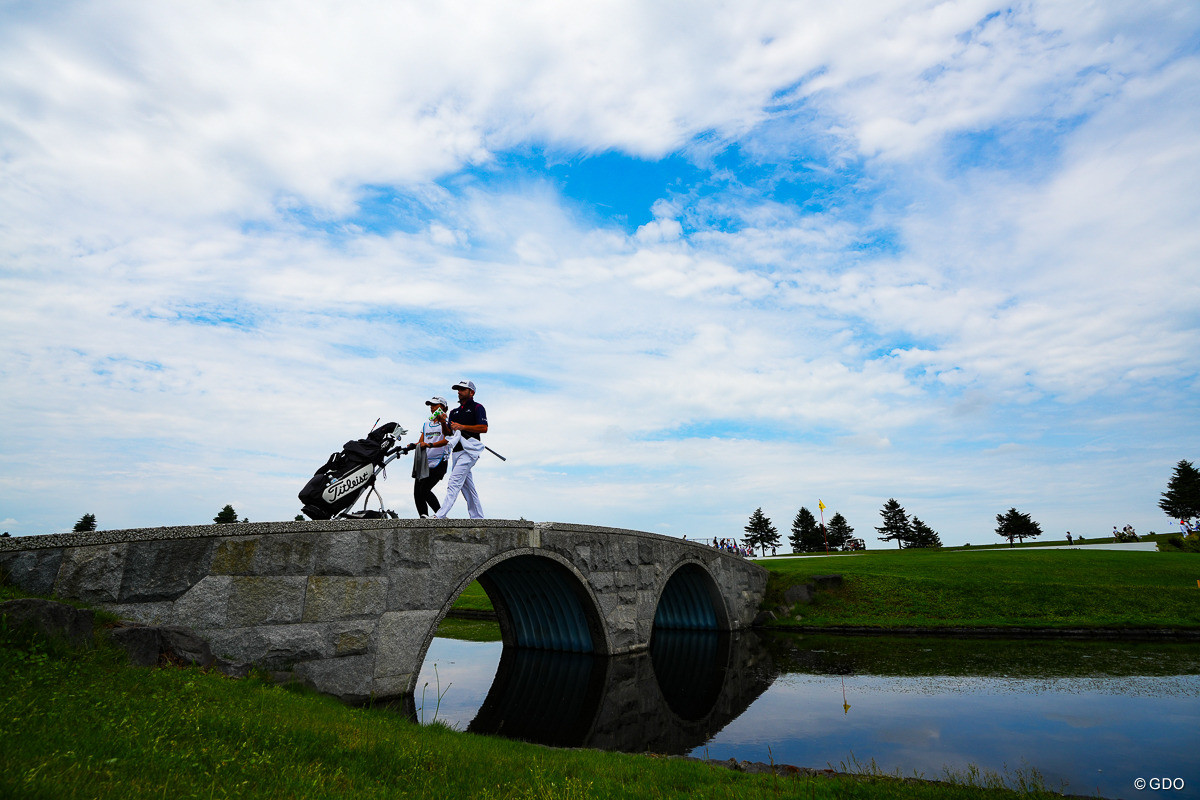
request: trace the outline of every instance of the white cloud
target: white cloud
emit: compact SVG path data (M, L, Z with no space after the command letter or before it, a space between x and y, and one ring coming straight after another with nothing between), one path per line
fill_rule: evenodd
M1106 3L1090 19L1049 2L1011 9L986 2L894 2L864 8L758 3L681 7L620 2L561 5L361 2L284 9L273 3L197 4L181 7L145 2L75 2L52 16L9 9L2 59L9 77L0 93L0 122L9 155L8 177L35 190L25 201L88 207L104 197L108 210L181 216L236 214L262 216L289 194L336 213L350 209L360 184L420 183L465 164L486 163L495 149L543 141L567 150L620 150L653 158L680 148L702 131L738 138L768 117L772 105L802 98L816 104L865 153L911 154L935 144L945 133L982 129L1008 118L1072 113L1071 103L1109 90L1108 71L1143 65L1146 39L1183 36L1169 19L1137 36L1114 38L1115 24L1131 16L1127 8Z
M511 462L488 468L489 507L517 517L574 519L729 536L759 504L783 524L818 491L863 529L891 494L946 534L987 532L994 506L1033 504L1047 525L1136 506L1146 520L1171 464L1197 443L1193 395L1197 365L1197 63L1174 49L1197 24L1187 7L1101 4L1090 14L1067 13L1069 4L896 3L866 11L834 5L739 4L700 10L630 4L503 6L355 3L334 5L73 3L57 14L6 7L0 45L0 278L8 304L0 326L0 498L29 533L96 511L103 526L206 521L227 501L252 518L290 518L303 475L380 415L415 426L422 398L463 374L475 375L498 423L490 440ZM834 187L810 202L769 197L736 174L723 189L689 187L653 205L654 219L631 234L582 218L548 180L494 188L484 179L447 189L432 181L508 148L655 156L685 150L701 161L733 141L754 159L819 150L793 172ZM368 187L394 187L426 215L404 230L378 235L343 222ZM1002 149L1040 138L1033 167L1016 157L963 162L942 146L964 132ZM70 513L46 501L68 485ZM1091 444L1121 426L1101 457ZM30 460L58 465L31 475Z

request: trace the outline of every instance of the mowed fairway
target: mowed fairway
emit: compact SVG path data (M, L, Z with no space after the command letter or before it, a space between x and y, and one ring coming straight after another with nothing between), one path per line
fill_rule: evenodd
M842 589L818 592L813 604L797 606L776 625L794 626L1134 628L1143 629L1179 628L1200 629L1200 558L1196 554L1094 550L1052 550L1028 548L1017 550L929 550L871 551L853 555L759 561L771 571L766 608L783 604L783 593L791 584L807 583L813 575L842 574L845 582Z

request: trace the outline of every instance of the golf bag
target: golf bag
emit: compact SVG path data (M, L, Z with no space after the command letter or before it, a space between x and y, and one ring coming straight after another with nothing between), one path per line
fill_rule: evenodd
M372 430L366 438L347 442L340 452L331 454L326 463L315 472L298 496L303 504L302 512L313 520L322 520L342 518L397 518L396 513L383 509L383 501L375 485L377 477L391 461L413 449L413 445L401 446L400 439L407 431L395 422L389 422ZM366 506L371 493L376 494L380 507L379 511L367 510ZM358 511L349 511L361 496L363 500L363 508Z

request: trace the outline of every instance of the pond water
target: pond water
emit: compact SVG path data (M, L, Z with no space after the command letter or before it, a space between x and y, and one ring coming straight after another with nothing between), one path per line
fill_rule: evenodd
M1015 780L1039 774L1048 789L1110 798L1200 797L1200 644L1018 640L974 640L657 632L649 653L613 658L508 649L499 644L435 639L426 659L415 697L418 719L446 721L457 728L554 745L782 763L850 771L873 767L888 773L940 778L947 769L961 775L972 767ZM1137 778L1183 781L1183 790L1136 789Z

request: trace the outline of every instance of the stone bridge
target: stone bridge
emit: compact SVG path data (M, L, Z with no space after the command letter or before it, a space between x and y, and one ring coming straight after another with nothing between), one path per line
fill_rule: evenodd
M215 654L272 670L290 670L317 689L351 702L411 696L433 634L459 595L475 579L483 585L497 612L505 646L616 656L648 649L654 629L735 631L750 626L764 594L767 572L760 566L704 545L650 533L571 524L500 520L361 520L217 525L0 538L0 569L13 584L33 593L83 601L140 623L188 626L206 639Z

